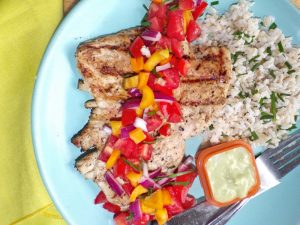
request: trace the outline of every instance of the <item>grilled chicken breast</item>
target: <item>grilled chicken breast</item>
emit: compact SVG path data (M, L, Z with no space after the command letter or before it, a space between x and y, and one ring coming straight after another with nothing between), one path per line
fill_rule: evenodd
M93 179L96 183L103 191L109 201L120 206L123 211L128 208L129 200L127 195L122 196L118 196L113 192L104 178L104 174L106 171L105 164L97 159L99 155L104 147L109 136L103 129L110 119L116 117L120 117L120 110L122 102L129 97L126 91L122 88L123 80L122 74L133 73L130 64L130 56L128 49L133 40L142 32L141 28L134 28L86 42L80 45L76 53L78 67L84 79L79 81L79 88L87 91L91 93L94 99L86 102L85 107L91 109L91 115L88 122L81 131L76 134L72 139L73 144L85 151L76 161L75 165L78 170L86 179ZM230 80L231 67L230 54L227 49L222 47L202 48L198 46L186 46L188 54L184 57L189 60L191 67L186 77L181 79L180 86L175 93L175 97L182 105L183 122L176 124L172 124L172 135L154 144L154 149L151 160L147 163L150 170L154 170L160 166L164 172L172 172L180 163L184 155L184 144L186 139L199 133L207 128L213 112L216 107L221 107L225 102ZM120 183L125 182L120 179Z

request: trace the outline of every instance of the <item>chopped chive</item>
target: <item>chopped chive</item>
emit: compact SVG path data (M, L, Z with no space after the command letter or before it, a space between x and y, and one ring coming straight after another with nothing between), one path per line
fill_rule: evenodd
M294 70L290 70L286 73L291 74L297 71Z
M285 52L284 51L284 48L281 41L278 43L278 48L281 53Z
M260 120L272 120L273 119L273 115L270 114L266 112L261 112L261 115Z
M252 90L251 88L251 94L254 95L258 93L259 91L257 89L253 88Z
M292 96L289 94L281 93L277 93L277 96L283 103L284 101L283 97L286 96Z
M170 186L187 186L191 183L187 181L185 182L170 182L164 185L167 186L167 185Z
M277 112L276 103L278 102L275 92L272 92L271 97L271 106L270 111L273 115L273 120L277 119L276 118L276 114Z
M131 162L123 157L122 158L122 159L126 164L132 168L137 171L141 171L142 169L141 170L140 166L137 166L135 165Z
M267 47L265 52L270 56L272 56L272 53L270 45L269 47Z
M241 51L237 51L235 54L231 54L231 58L233 62L233 64L235 64L239 56L240 55L244 55L245 53Z
M269 75L273 77L271 78L274 78L275 80L276 76L274 72L274 70L270 69L269 70Z
M269 26L269 30L277 28L277 24L274 22Z
M297 128L296 124L294 124L289 128L286 130L290 131Z
M260 55L256 55L256 56L250 59L249 62L249 63L253 62L257 62L257 60L256 59L260 57Z
M148 7L144 4L143 3L143 8L148 12L149 11Z
M227 136L228 138L228 135L222 132L221 136L226 138Z
M187 171L181 172L178 173L172 174L166 176L156 177L155 180L159 180L165 178L175 178L179 176L185 175L194 172L191 170Z
M259 62L255 64L254 64L251 69L251 71L255 72L254 71L262 64Z
M170 6L169 10L173 11L174 10L178 9L178 5L173 5L171 6Z
M295 115L294 118L295 123L296 122L298 118L298 115Z
M251 135L249 138L252 142L253 141L260 139L259 138L256 132L255 131L251 131L250 129Z
M241 99L244 99L250 96L249 95L248 93L243 94L242 90L238 95Z
M148 114L147 112L148 116L153 116L158 112L154 110L153 110L151 111L149 111Z
M263 98L261 98L259 102L261 108L262 107L266 104L265 103L264 100L268 98L265 97Z
M243 76L248 74L246 73L242 73L244 74L238 74L237 77Z
M292 68L291 64L287 61L286 60L285 64L290 71Z
M263 20L262 22L261 20L259 24L262 26L264 26Z
M131 211L130 214L126 217L126 221L131 221L134 217L133 213Z
M151 23L147 21L143 21L142 23L141 21L141 26L144 27L148 27L152 24Z
M214 128L213 124L212 123L209 127L209 130L213 130Z
M219 3L219 1L213 1L212 3L211 1L211 6L218 5Z

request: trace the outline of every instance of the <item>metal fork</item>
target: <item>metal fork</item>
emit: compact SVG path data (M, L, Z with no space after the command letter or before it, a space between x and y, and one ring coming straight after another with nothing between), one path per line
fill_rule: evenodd
M256 158L256 160L261 182L261 190L254 196L252 198L275 186L280 183L280 179L300 164L300 130L297 130L287 139L281 142L278 147L266 150ZM248 198L229 206L220 208L209 204L204 198L200 198L196 206L174 217L166 225L222 225L227 223L234 214L248 202L251 198Z

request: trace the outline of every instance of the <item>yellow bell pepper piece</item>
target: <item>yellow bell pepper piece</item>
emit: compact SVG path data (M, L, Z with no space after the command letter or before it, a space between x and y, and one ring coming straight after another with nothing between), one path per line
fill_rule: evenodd
M162 65L166 64L170 62L173 56L172 54L169 54L169 58L166 59L160 62L160 65Z
M153 104L155 99L154 98L154 94L151 88L147 86L145 86L142 91L142 99L140 104L140 108L143 109L144 109L152 105Z
M190 21L193 20L193 16L191 11L190 10L186 10L183 12L184 26L184 33L186 33L187 29L187 27Z
M106 163L106 169L108 170L114 166L116 162L119 158L121 154L121 151L116 149L114 149L112 153Z
M138 182L140 178L142 175L141 173L136 173L132 171L129 171L126 175L126 176L130 182L133 187L136 187L138 184Z
M157 209L151 208L145 205L144 201L146 200L142 199L141 200L141 209L143 213L148 214L154 214L156 210Z
M144 204L148 207L156 209L162 209L163 207L163 194L161 190L160 189L156 191L152 194L144 199Z
M138 196L139 196L147 192L148 190L142 186L140 185L138 185L132 192L130 196L130 202L134 202Z
M131 61L130 59L132 70L136 73L138 73L143 70L144 66L144 59L143 57L139 57L137 58L131 58Z
M163 201L163 205L166 206L171 205L172 203L172 199L170 194L168 190L166 189L162 189Z
M144 70L149 72L153 70L158 64L164 60L168 59L169 57L169 50L167 49L163 50L158 50L148 59L144 65Z
M162 0L153 0L151 1L158 4L162 3Z
M155 218L157 221L159 225L161 225L165 224L168 220L168 214L166 209L164 208L162 209L157 210L155 214Z
M148 72L140 72L138 76L138 86L137 84L138 89L142 90L147 84L149 77L150 73Z
M145 134L140 128L137 128L135 129L130 132L129 133L130 138L137 144L138 144L144 140L146 139L146 135Z
M144 110L139 107L136 109L136 113L138 117L142 117Z
M110 121L111 126L112 130L112 134L115 136L119 136L119 135L121 131L122 124L121 121Z
M139 82L139 76L134 76L126 78L125 78L123 82L123 86L127 91L127 89L136 88L138 86Z

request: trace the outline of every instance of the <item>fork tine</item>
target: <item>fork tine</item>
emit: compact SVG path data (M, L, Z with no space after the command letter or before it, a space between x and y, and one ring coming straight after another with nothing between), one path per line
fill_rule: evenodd
M278 160L274 162L275 167L276 166L280 169L282 167L293 159L296 159L300 154L300 147L299 149L300 143L297 144L288 148L289 150L284 152L287 154L284 154L281 158L277 159Z
M291 134L291 136L287 138L287 139L280 142L279 146L278 146L275 148L270 148L264 151L263 153L265 157L272 157L276 155L282 151L281 149L290 144L294 141L298 139L299 137L300 139L300 129Z
M300 165L300 157L297 158L289 163L287 164L279 170L282 176L284 176L299 165Z

